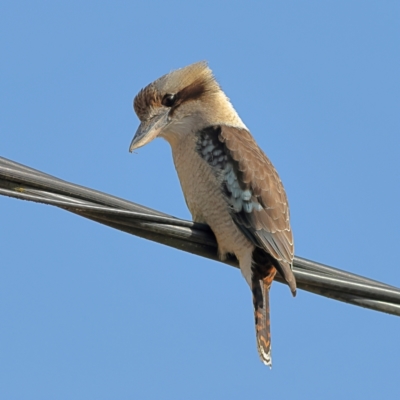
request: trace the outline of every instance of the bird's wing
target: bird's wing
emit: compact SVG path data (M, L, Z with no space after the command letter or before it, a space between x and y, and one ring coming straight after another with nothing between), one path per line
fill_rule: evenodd
M285 190L276 170L269 159L259 147L250 133L244 129L221 125L218 134L218 140L224 147L224 154L228 156L228 164L231 160L232 167L230 172L228 165L223 171L224 188L232 208L232 215L235 222L251 241L257 246L263 248L279 263L278 270L289 285L294 295L296 290L296 282L291 268L294 255L293 238L289 218L289 209Z

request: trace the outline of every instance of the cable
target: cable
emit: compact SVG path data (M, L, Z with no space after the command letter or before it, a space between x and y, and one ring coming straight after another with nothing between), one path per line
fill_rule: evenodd
M206 225L183 220L117 197L67 182L42 172L0 157L0 195L52 205L122 231L166 245L194 254L218 261L216 240L210 228ZM296 256L292 265L298 288L320 295L359 306L400 316L400 289L371 279ZM229 265L239 267L236 258L232 256L223 262ZM283 282L281 277L277 275L276 280Z

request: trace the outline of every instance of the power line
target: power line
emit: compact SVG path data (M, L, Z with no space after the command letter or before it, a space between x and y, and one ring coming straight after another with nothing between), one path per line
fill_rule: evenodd
M215 237L208 226L183 220L126 200L85 187L73 184L7 159L0 157L0 194L16 198L55 206L122 231L188 252L218 261ZM295 256L293 268L298 288L323 296L360 306L400 316L400 289L377 281ZM223 263L238 267L237 258L231 257ZM284 282L278 275L276 280Z

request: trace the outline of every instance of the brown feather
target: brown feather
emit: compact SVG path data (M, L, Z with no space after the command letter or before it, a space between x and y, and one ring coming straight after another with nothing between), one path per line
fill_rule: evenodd
M270 263L263 265L261 269L255 268L252 279L252 287L254 311L257 345L258 352L262 362L271 367L272 363L271 356L271 342L270 319L270 312L269 291L276 273L275 267Z
M260 211L254 210L250 213L242 213L241 218L236 218L237 223L246 229L250 230L251 236L256 237L257 245L264 248L278 263L278 269L289 285L294 295L296 290L295 278L291 269L294 253L293 238L289 220L289 209L286 194L277 172L268 158L258 146L254 139L247 130L229 126L221 126L219 137L229 151L231 156L238 163L238 169L241 173L241 182L244 189L251 189L258 201L264 208Z

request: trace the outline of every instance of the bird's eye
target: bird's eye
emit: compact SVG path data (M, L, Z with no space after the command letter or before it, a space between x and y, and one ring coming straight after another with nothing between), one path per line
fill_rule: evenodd
M171 107L175 104L176 98L177 97L173 94L167 94L163 97L162 101L162 105L166 106L167 107Z

